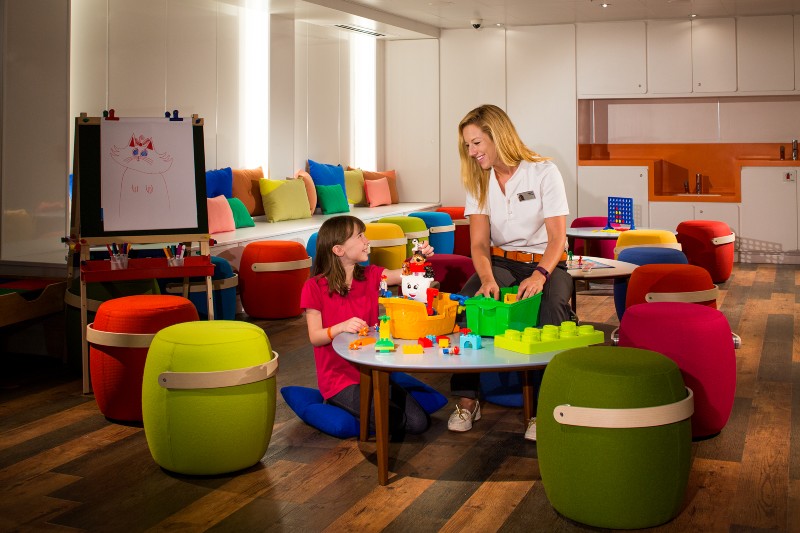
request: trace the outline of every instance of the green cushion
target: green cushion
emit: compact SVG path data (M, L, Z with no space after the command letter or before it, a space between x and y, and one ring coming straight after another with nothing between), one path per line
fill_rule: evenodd
M318 198L323 214L334 214L338 213L349 212L349 205L347 199L342 191L342 188L338 185L317 185L316 188Z
M557 511L570 519L597 527L615 529L647 528L667 522L677 515L681 507L689 475L691 448L691 419L661 426L617 429L562 425L554 419L554 409L560 405L597 408L630 408L660 406L680 401L687 396L680 370L673 361L655 352L633 348L601 346L571 349L557 354L546 368L539 395L537 417L537 450L542 481L549 500Z
M144 372L142 393L144 430L150 451L156 463L170 471L195 475L210 475L235 471L254 465L264 456L270 440L275 417L276 377L244 385L205 389L165 389L158 384L158 376L163 372L207 372L236 369L258 365L273 359L270 344L263 329L247 322L216 320L183 323L163 329L155 337L148 351Z
M228 198L227 200L230 206L233 216L235 228L250 227L254 227L255 223L247 208L241 200L237 198Z
M302 180L289 179L285 180L279 180L261 179L259 183L265 214L268 222L307 218L311 217L306 189Z

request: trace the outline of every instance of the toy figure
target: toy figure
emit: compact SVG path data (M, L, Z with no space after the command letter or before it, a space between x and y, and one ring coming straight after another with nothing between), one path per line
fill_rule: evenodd
M409 299L419 301L423 303L427 303L427 291L433 281L433 278L413 274L409 275L401 275L401 291L403 296Z
M381 277L379 288L379 297L391 297L392 295L391 291L388 288L387 276L384 273Z

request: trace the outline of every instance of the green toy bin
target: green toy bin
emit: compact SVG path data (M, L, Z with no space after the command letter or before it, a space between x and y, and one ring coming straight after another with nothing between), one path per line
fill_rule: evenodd
M483 336L490 336L501 335L508 329L523 330L527 327L535 327L538 323L541 293L528 298L511 303L504 303L507 294L516 295L518 291L518 286L501 288L501 297L499 301L483 296L477 296L466 300L465 304L467 320L467 326L473 333Z

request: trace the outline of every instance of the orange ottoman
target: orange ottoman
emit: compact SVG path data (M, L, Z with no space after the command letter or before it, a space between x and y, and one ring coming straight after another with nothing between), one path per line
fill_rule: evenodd
M99 306L93 323L87 326L87 339L90 344L90 374L96 400L103 415L112 420L125 421L142 421L142 381L146 357L150 343L157 332L166 327L179 323L198 320L198 313L192 301L179 296L163 295L135 295L107 300Z
M681 245L689 263L706 269L715 283L721 283L729 279L733 268L735 235L727 224L719 221L703 220L682 221L677 228L677 240Z
M269 319L275 319L292 317L301 315L300 296L303 285L310 275L311 259L303 245L293 241L270 240L250 243L246 246L241 258L239 274L239 282L241 299L244 310L250 317Z
M687 264L649 264L636 267L629 278L625 306L626 310L636 304L670 301L674 302L699 303L716 309L716 299L718 295L718 290L707 271L700 267Z
M459 255L471 257L471 241L470 236L469 219L464 214L465 207L454 207L440 207L435 210L449 214L455 226L454 243L454 248L453 253Z

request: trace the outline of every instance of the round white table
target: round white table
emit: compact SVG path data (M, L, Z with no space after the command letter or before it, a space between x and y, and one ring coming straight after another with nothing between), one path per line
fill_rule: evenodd
M624 278L630 277L633 271L638 265L631 263L616 260L597 257L582 256L580 265L578 265L578 258L574 258L572 264L568 262L567 267L567 271L573 279L573 287L571 303L574 312L576 309L576 280L583 280L589 281L593 280ZM594 265L589 268L589 265Z
M482 337L482 349L462 349L458 355L442 355L437 347L425 348L421 354L404 354L401 346L405 344L417 344L416 340L393 339L398 348L393 352L383 353L375 351L375 344L370 344L357 349L349 349L350 344L361 337L355 334L344 333L336 336L333 342L333 349L345 359L358 366L361 372L360 391L360 413L369 412L370 400L374 397L375 419L375 433L377 454L378 480L382 486L388 483L388 456L389 434L388 428L389 384L389 374L394 371L412 372L444 372L448 373L494 371L520 371L522 379L523 407L525 420L535 416L535 394L531 372L545 367L560 350L533 354L525 354L494 347L493 337ZM369 416L360 416L360 441L367 441ZM451 334L451 346L458 346L459 334Z

